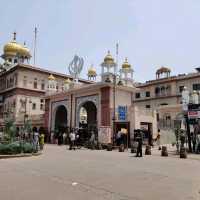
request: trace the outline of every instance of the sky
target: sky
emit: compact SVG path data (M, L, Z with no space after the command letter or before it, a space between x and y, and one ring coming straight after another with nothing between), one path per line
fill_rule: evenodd
M0 0L1 5L0 20L0 51L2 54L4 44L10 41L13 37L12 32L17 31L17 41L21 43L25 41L27 45L31 50L33 55L34 27L38 28L37 43L36 65L43 68L63 73L68 73L68 66L74 55L76 54L85 59L84 68L80 76L86 78L87 71L92 63L99 73L102 71L100 65L109 49L114 58L116 55L116 43L119 43L119 65L121 66L126 56L134 69L134 80L140 82L155 79L155 72L161 66L169 67L172 71L172 75L193 72L195 67L200 66L200 0L16 0L10 1L4 0Z

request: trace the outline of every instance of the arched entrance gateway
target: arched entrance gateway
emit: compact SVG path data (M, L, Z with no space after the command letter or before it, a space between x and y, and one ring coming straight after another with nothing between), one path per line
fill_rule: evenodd
M83 141L88 141L91 136L91 133L94 132L96 136L96 139L98 139L98 127L97 129L98 123L98 109L97 98L93 97L90 97L90 99L80 99L77 105L76 120L76 127L78 127L79 128L80 136Z
M53 121L51 122L53 122L52 127L53 131L54 139L57 139L58 140L58 144L62 144L63 142L63 133L67 131L68 120L67 111L66 107L64 105L60 105L56 107L54 111L53 117Z
M62 133L66 131L67 125L67 110L64 105L60 105L56 110L55 115L55 121L54 128L55 132L59 132Z
M88 141L90 139L92 131L96 134L96 140L98 136L97 129L97 109L94 103L90 101L86 102L80 106L78 118L79 124L78 123L80 135L82 141Z

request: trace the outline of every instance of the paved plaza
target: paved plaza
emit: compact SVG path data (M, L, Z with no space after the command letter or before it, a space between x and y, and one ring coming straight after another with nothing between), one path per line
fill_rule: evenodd
M155 153L155 155L138 158L127 152L120 153L116 151L109 152L104 150L98 151L87 150L83 149L75 151L67 151L65 146L46 145L43 155L39 156L24 158L19 158L0 160L0 199L3 200L90 200L187 200L200 200L200 159L179 159L172 156L164 158Z

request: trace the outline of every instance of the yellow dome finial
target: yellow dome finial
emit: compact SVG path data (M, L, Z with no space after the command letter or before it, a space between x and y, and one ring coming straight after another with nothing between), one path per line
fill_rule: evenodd
M91 66L88 70L88 76L97 76L96 70L93 66L92 64Z
M131 66L128 62L128 58L126 56L124 63L122 64L122 68L125 69L130 69L131 67Z
M111 54L109 49L108 52L104 59L104 63L109 64L113 64L114 63L114 59Z
M51 73L48 78L48 80L52 80L50 81L55 80L55 78Z
M72 82L71 81L69 78L66 78L64 82L64 84L68 84Z

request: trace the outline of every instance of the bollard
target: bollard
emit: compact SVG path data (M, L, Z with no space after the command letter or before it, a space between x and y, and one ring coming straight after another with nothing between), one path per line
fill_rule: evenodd
M125 148L123 144L122 143L119 147L119 152L124 152Z
M135 147L132 147L131 149L131 153L136 153L137 152Z
M112 151L112 144L108 144L107 147L107 151Z
M167 157L168 155L167 147L166 146L162 146L161 152L161 156Z
M146 145L145 154L146 155L151 155L151 146L150 145Z
M187 152L185 147L181 147L180 150L180 158L182 158L186 159L187 157Z

